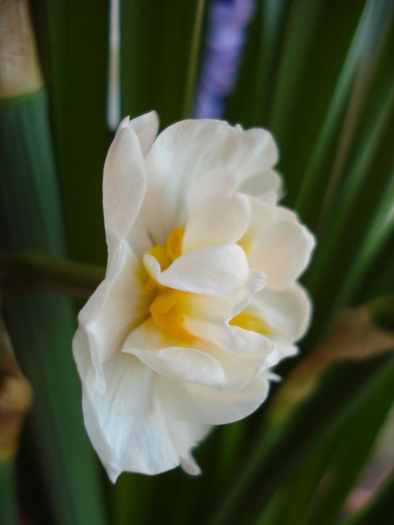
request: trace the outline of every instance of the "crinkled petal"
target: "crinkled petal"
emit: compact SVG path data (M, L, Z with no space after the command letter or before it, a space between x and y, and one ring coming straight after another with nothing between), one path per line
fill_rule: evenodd
M111 145L105 162L103 184L103 200L105 227L108 247L110 251L116 243L124 239L138 215L146 192L147 182L145 164L140 142L134 130L130 126L125 127L121 125Z
M98 390L105 391L105 382L102 367L103 363L111 357L121 346L130 328L143 320L146 316L152 297L146 290L138 275L142 268L140 263L126 242L123 242L119 247L117 252L107 269L107 277L100 285L80 312L78 317L80 326L87 334L90 346L91 359L96 371L95 384ZM74 342L74 355L77 360L79 349Z
M194 211L188 218L183 239L182 248L183 254L199 248L217 245L230 244L236 243L244 234L248 226L250 219L250 205L247 197L241 194L235 194L229 197L217 198L213 198L204 203L204 205Z
M213 198L222 198L229 197L237 191L238 183L236 175L232 172L226 169L221 169L217 168L200 174L192 180L189 187L186 192L186 204L188 216L199 210L206 202Z
M244 251L238 245L226 245L203 248L188 253L178 258L158 277L158 281L161 285L191 293L220 297L230 296L238 292L245 284L249 275L249 266Z
M156 374L133 356L118 352L105 364L105 373L107 389L105 394L101 394L88 383L83 381L83 409L85 425L92 443L106 469L113 483L122 471L127 471L156 474L173 468L180 464L180 457L168 426L167 415L157 394L155 382ZM79 331L78 346L85 349L80 355L89 356L87 339L83 331ZM87 366L86 361L83 368Z
M126 123L124 125L126 128L126 125L134 130L137 135L140 142L142 152L145 157L148 154L153 143L157 135L159 127L159 121L157 113L153 110L152 112L145 114L127 122L124 122L129 118L123 120L121 124Z
M239 391L225 391L215 387L175 382L162 376L158 376L158 392L167 410L174 418L195 423L215 425L233 422L243 418L255 411L267 397L269 385L267 380L262 374Z
M256 197L260 197L268 192L273 191L279 193L282 183L281 178L275 170L271 169L266 169L253 176L243 182L238 189L239 192Z
M296 341L303 336L309 324L311 313L311 301L304 287L297 283L293 283L289 288L282 290L271 290L266 288L258 292L253 298L248 308L252 311L257 313L270 327L275 337L280 337L292 341Z
M239 183L273 166L277 161L278 155L275 143L270 133L265 130L253 130L245 131L238 127L232 127L225 122L212 120L185 120L169 127L160 134L154 143L146 159L146 164L149 182L145 201L141 210L141 219L157 244L163 244L174 226L183 227L186 223L186 199L190 185L198 178L207 172L218 168L232 171L236 176ZM277 190L276 181L273 187L268 189Z
M235 294L225 298L194 294L191 298L186 294L185 300L181 295L180 302L182 310L187 316L197 320L206 321L212 323L220 323L229 321L244 309L251 300L254 294L265 286L266 279L264 274L259 270L251 270L244 286Z
M207 353L220 363L225 376L225 380L222 385L217 385L220 389L228 391L238 391L250 383L266 369L270 366L267 359L273 349L272 342L260 335L260 339L248 339L254 346L251 348L246 347L247 341L246 337L243 342L235 341L231 341L227 348L218 345L206 340L198 340L196 346L203 352ZM232 347L230 352L228 347Z
M305 269L309 263L312 250L315 244L314 238L306 228L300 224L293 222L273 222L264 228L257 234L249 253L249 263L252 268L258 268L264 271L267 277L267 288L275 290L283 289L289 287L300 275Z
M226 323L220 323L208 322L190 318L186 318L184 326L187 331L198 338L209 342L240 358L264 358L269 354L273 347L272 342L266 337L256 332L248 330L244 330L238 327L229 325ZM211 351L206 348L205 351Z
M219 361L207 353L201 351L190 347L187 348L179 346L179 342L168 336L166 332L157 327L152 319L149 319L130 333L123 347L123 351L136 356L147 366L158 373L174 380L200 384L222 386L225 381L225 377L223 369Z
M180 463L184 471L191 475L199 475L201 470L190 452L208 433L212 427L208 425L192 423L175 419L168 415L167 416L168 426L177 449L180 456Z
M267 357L267 364L270 368L276 365L283 359L297 355L298 351L298 346L290 342L283 339L275 339L274 344L273 350Z

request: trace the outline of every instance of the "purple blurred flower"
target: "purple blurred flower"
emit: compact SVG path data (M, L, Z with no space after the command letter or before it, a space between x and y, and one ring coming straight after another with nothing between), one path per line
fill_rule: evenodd
M202 65L199 84L197 90L193 115L196 118L221 118L224 111L224 99L232 90L234 86L246 37L246 28L254 12L255 0L215 0L211 6L207 40L205 54Z

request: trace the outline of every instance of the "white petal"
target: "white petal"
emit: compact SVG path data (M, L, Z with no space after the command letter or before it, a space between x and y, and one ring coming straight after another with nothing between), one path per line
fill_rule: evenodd
M134 119L128 122L128 126L134 130L137 135L140 142L142 152L145 157L148 153L157 135L159 127L159 121L157 113L153 110L152 112L145 114Z
M245 330L235 326L231 326L226 323L213 323L202 321L196 319L186 318L184 327L190 333L201 339L208 341L230 353L240 358L264 358L271 352L273 345L271 341L266 337L253 331Z
M274 348L272 352L267 357L267 366L272 367L279 363L283 359L297 355L299 349L296 345L292 344L287 341L283 340L274 340Z
M231 296L223 298L217 297L211 297L204 295L193 295L190 301L190 297L186 296L185 300L181 300L182 310L187 316L197 320L207 321L213 323L221 323L230 320L241 312L251 300L254 294L265 286L266 279L263 273L258 270L250 270L245 284L238 292Z
M214 387L183 383L177 383L159 375L158 380L158 392L169 413L175 418L190 422L215 425L233 422L243 418L255 411L267 397L269 385L267 380L262 376L257 378L245 387L238 391L225 391Z
M103 200L104 214L107 243L110 249L125 237L133 224L140 210L146 189L147 183L144 159L139 140L134 130L130 127L120 127L112 143L106 158L104 169L103 190Z
M105 374L108 387L105 394L101 394L87 385L83 385L83 408L85 425L92 443L105 467L111 480L114 482L121 471L128 471L155 474L174 468L180 463L178 452L167 425L167 417L160 400L156 393L155 382L156 374L133 356L118 352L105 364Z
M105 391L105 383L102 368L103 363L110 358L115 351L119 350L131 326L140 322L146 317L152 297L146 290L138 276L142 266L126 242L123 242L109 264L106 278L100 285L80 312L78 317L80 326L86 333L89 339L91 358L97 373L95 381L96 387L101 391ZM79 350L74 342L74 355L77 355Z
M167 418L168 426L177 449L180 456L181 465L184 471L191 475L198 475L202 472L200 468L189 451L196 446L208 433L212 428L210 425L198 424L187 422L172 418L168 414Z
M206 353L190 347L188 348L180 347L178 341L171 338L162 330L156 326L152 319L148 320L131 332L124 344L123 351L137 356L142 362L153 370L171 379L193 383L209 385L223 385L225 380L224 372L219 362L214 358Z
M227 169L235 174L239 183L273 166L278 158L276 146L270 133L264 130L243 131L240 127L231 127L226 122L211 120L185 120L169 127L160 134L154 143L146 159L146 163L149 181L147 195L141 212L141 216L144 224L157 243L163 244L172 228L185 226L186 220L186 203L188 190L195 180L209 171L217 169ZM277 190L276 181L272 188L267 185L268 189Z
M238 185L237 176L232 172L225 169L215 169L200 174L190 181L190 185L186 193L186 201L187 211L189 216L204 205L205 202L213 198L222 198L229 197L236 192Z
M295 283L286 290L271 290L266 288L255 295L251 303L247 309L251 310L257 313L261 318L265 320L273 331L275 337L286 339L292 342L296 341L303 336L309 324L311 313L311 301L305 289L299 283Z
M199 249L188 253L174 260L172 264L158 278L159 283L168 287L193 293L219 297L226 297L237 293L246 282L249 275L249 268L244 251L238 245L226 245Z
M183 253L203 247L225 244L237 243L244 234L248 226L250 218L250 205L246 196L239 194L235 194L230 197L218 198L214 198L207 201L199 208L194 211L188 219L183 239L182 248Z
M252 268L258 268L264 271L267 277L267 288L278 290L290 286L299 276L308 265L311 255L312 250L315 244L314 238L307 229L303 226L294 222L274 222L263 228L256 236L249 253L249 263Z
M248 179L241 184L238 191L255 197L259 197L271 191L278 193L281 189L282 181L280 177L276 171L272 169L266 169Z

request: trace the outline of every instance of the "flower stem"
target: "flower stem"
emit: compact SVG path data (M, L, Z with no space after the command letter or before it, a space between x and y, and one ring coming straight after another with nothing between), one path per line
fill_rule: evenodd
M45 291L87 300L104 278L105 270L98 266L56 259L40 253L30 252L20 252L13 254L7 255L0 258L0 289L7 293L19 293L35 291Z
M198 0L196 7L194 28L193 31L193 37L190 50L189 62L184 101L182 115L183 118L190 118L194 94L199 52L200 46L200 41L203 17L205 0Z

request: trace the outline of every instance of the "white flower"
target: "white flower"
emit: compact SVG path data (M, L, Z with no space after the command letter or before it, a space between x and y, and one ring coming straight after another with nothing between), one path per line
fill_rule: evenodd
M272 168L279 158L271 133L261 129L244 130L221 121L207 120L187 120L170 126L157 137L158 120L155 112L130 121L127 117L120 125L107 157L104 170L103 194L105 225L108 248L108 265L105 279L79 314L80 327L74 338L73 349L83 387L83 407L85 424L91 440L113 482L123 470L154 474L171 469L180 464L190 474L201 472L190 451L207 433L211 426L236 421L255 411L267 396L271 367L284 357L296 353L294 342L304 334L310 317L310 300L296 280L307 265L315 240L294 214L276 203L281 178Z

